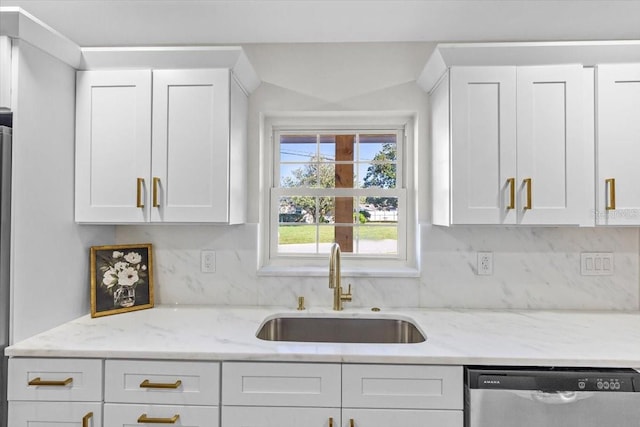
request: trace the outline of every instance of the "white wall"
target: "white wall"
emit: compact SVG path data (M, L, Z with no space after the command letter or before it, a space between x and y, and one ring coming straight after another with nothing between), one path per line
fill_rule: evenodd
M619 229L469 227L443 228L430 226L428 111L428 96L414 83L435 45L428 43L302 44L248 45L244 47L263 82L249 99L249 224L242 226L120 226L115 229L118 243L152 242L155 246L156 264L156 292L159 303L200 304L295 305L297 296L304 295L308 306L329 306L332 298L325 278L303 277L260 277L256 275L257 257L259 181L259 113L272 111L383 110L415 111L418 115L419 215L422 226L422 276L418 278L388 279L350 279L354 288L354 305L364 306L613 309L638 309L640 289L638 260L640 235L637 228ZM582 251L612 251L615 256L615 275L608 277L582 277L579 271L579 258ZM475 276L476 251L494 251L494 276ZM209 274L199 273L200 249L214 249L217 253L217 273Z
M12 284L12 343L89 312L89 273L88 269L89 247L95 244L109 244L114 242L114 227L78 226L73 222L74 188L75 70L67 65L23 41L16 41L13 51L12 104L14 114L12 174Z

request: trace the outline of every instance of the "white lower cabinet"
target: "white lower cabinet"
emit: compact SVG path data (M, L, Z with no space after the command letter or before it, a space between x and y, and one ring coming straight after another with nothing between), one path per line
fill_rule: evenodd
M122 427L143 424L170 424L193 427L219 427L220 364L215 362L158 361L140 360L106 360L105 365L105 390L104 425L112 427Z
M223 406L222 411L222 427L338 427L340 424L340 408L312 408L290 407L253 407L231 406Z
M137 425L152 424L171 424L180 426L199 427L219 427L219 418L218 407L210 406L154 405L122 404L115 404L105 403L104 408L104 425L111 427L125 427Z
M411 410L386 409L363 409L343 408L342 413L342 427L436 427L463 427L463 414L462 410Z
M12 427L30 427L54 425L58 427L102 427L102 360L92 359L13 358L9 362L7 392L9 404L8 425Z
M349 427L387 427L391 426L416 427L463 427L463 370L461 366L333 364L311 363L277 363L232 362L222 364L222 427L292 427L296 426Z
M9 401L9 416L8 425L12 427L33 427L46 426L65 427L99 427L103 426L102 419L102 402L45 402L23 401Z

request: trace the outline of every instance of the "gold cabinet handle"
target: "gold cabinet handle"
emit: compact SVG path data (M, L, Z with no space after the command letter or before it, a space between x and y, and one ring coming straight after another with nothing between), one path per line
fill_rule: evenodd
M334 422L333 417L329 417L329 422L328 427L334 427L333 420Z
M42 380L39 376L27 382L29 386L54 386L63 387L68 385L73 382L73 378L70 377L64 380Z
M526 191L527 195L526 200L526 204L524 207L525 210L528 210L532 209L532 180L531 178L527 178L523 180L523 181L526 187Z
M181 380L178 380L174 383L154 383L150 382L147 378L142 383L141 382L139 388L144 388L167 389L176 389L180 387L182 383Z
M93 416L93 412L88 412L82 419L82 427L89 427L89 421Z
M508 207L507 205L507 209L512 210L510 209L515 209L515 178L510 178L507 180L509 187L509 193L510 201Z
M147 414L143 414L138 418L137 422L139 423L143 423L166 424L175 424L178 420L180 418L179 414L175 414L173 417L169 418L151 418L147 417Z
M160 180L161 179L157 177L153 177L153 207L155 208L159 208L160 206L158 202L158 188Z
M137 178L137 186L136 207L139 208L143 208L145 207L142 199L143 188L144 182L144 178Z
M349 424L350 427L355 427L355 422L353 418L351 418Z
M606 185L608 188L608 192L609 198L608 202L606 206L606 210L615 210L616 208L615 184L615 180L614 178L610 178L605 180Z

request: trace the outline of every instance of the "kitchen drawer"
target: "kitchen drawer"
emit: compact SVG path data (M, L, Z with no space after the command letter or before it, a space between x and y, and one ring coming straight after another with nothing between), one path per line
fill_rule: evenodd
M340 408L308 408L268 407L222 406L222 426L227 427L339 427L340 423ZM330 423L330 419L333 419L333 424Z
M13 401L9 403L8 425L11 427L28 427L51 426L61 427L70 426L75 426L102 427L102 403L70 402L35 402Z
M344 409L342 415L342 427L391 427L395 426L408 427L425 427L430 426L437 427L463 427L463 411L459 410L410 410L388 409ZM353 419L353 425L351 425L351 419Z
M102 401L102 393L103 361L98 359L63 359L41 358L11 358L9 362L8 383L8 400L13 401L31 400L36 401Z
M178 426L201 427L219 427L219 407L195 406L147 405L125 404L110 404L108 403L104 405L104 425L111 427L125 427L141 425L169 424Z
M277 406L340 407L341 386L340 382L341 368L339 364L297 363L253 363L231 362L223 364L222 372L223 394L222 399L224 405Z
M220 363L214 362L144 361L120 360L106 360L105 365L105 401L112 403L129 403L195 405L219 405L220 371Z
M388 408L411 409L463 409L463 369L459 366L405 365L372 365L344 364L342 373L343 395L342 406L352 408Z

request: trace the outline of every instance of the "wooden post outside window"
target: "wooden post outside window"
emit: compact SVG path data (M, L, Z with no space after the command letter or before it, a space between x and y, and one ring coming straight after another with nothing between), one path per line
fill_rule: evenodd
M337 135L335 139L336 141L336 161L349 161L349 164L336 164L335 171L335 188L353 188L354 182L354 135ZM342 252L353 252L353 221L354 197L335 197L335 215L334 222L337 224L350 224L350 226L335 226L335 240L340 246Z

